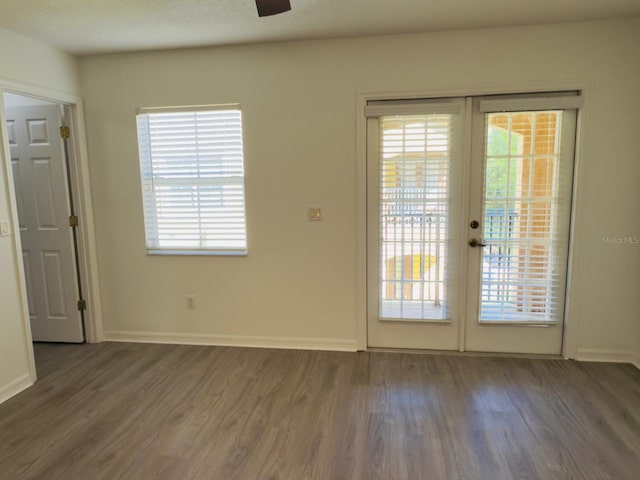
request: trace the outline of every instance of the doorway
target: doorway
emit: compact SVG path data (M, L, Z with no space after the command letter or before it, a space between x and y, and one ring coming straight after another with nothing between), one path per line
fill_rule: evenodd
M6 131L11 157L11 165L19 227L29 317L33 341L80 343L85 341L81 282L77 256L78 250L75 228L76 224L71 192L66 123L69 108L64 105L21 95L4 93Z
M562 349L577 111L581 98L575 91L550 94L470 97L427 100L380 100L367 102L367 342L370 347L517 353L560 355Z

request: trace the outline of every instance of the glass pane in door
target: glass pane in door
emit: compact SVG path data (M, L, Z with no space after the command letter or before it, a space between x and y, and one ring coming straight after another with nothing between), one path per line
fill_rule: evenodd
M479 322L549 324L561 321L563 312L569 225L570 197L569 185L561 175L570 175L570 169L560 168L561 152L562 111L534 111L528 112L493 113L486 115L483 211L483 232L485 245L482 256Z
M379 316L384 319L417 320L447 320L446 284L448 223L450 188L451 143L452 114L431 114L426 115L396 115L381 118L380 149L381 153L379 194L380 204L379 238L380 242L380 297Z

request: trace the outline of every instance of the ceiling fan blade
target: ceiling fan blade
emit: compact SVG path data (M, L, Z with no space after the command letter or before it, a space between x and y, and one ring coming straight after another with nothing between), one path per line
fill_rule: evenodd
M291 10L290 0L256 0L256 4L258 12L258 16L260 17L273 15L285 12Z

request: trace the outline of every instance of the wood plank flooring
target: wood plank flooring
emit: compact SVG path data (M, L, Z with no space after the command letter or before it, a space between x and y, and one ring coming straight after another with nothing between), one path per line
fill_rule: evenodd
M637 480L640 476L640 371L629 365L575 363L570 361L380 353L345 353L186 346L106 343L97 345L35 345L39 378L36 385L0 406L0 478L10 480L220 479L301 480L380 479L391 480L524 479Z

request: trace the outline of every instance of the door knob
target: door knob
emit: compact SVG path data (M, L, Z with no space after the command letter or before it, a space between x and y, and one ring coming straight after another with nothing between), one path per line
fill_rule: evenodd
M469 242L468 242L471 247L484 247L488 244L482 243L478 240L474 238L472 239L470 239Z

